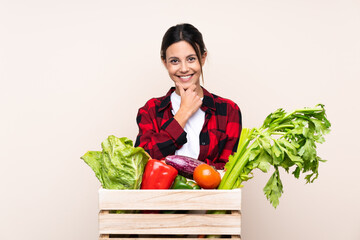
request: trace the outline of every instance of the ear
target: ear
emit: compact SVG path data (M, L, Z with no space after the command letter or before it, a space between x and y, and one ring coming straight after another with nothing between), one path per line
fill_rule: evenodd
M206 63L205 62L207 56L207 52L205 51L202 56L201 58L201 62L202 66Z
M167 67L166 64L166 59L163 59L161 56L161 60L163 64L165 67L166 68Z

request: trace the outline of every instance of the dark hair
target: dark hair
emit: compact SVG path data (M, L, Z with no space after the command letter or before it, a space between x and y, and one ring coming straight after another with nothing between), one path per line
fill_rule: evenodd
M206 51L207 51L204 43L202 35L197 28L196 29L193 25L186 23L182 24L180 24L170 27L167 31L163 37L161 47L161 52L160 52L162 60L166 60L166 51L168 47L174 43L181 41L185 41L189 43L193 48L195 51L200 64L202 77L203 79L203 74L202 67L201 58Z

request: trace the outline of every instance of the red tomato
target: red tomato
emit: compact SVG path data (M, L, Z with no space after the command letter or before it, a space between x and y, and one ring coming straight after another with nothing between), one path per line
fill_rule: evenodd
M193 175L194 180L198 183L199 186L205 189L214 189L220 184L221 178L220 173L214 169L214 168L207 164L201 164L195 168Z

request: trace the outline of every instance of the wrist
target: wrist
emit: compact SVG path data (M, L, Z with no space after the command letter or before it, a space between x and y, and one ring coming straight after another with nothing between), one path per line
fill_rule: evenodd
M182 111L182 109L179 109L179 110L174 116L175 119L179 124L182 128L184 128L187 122L191 115L188 111Z

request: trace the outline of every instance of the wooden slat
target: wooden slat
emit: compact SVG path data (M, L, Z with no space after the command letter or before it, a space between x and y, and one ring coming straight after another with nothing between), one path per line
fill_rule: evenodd
M214 235L218 234L233 235L240 235L241 217L240 215L226 214L104 214L100 213L99 218L99 230L100 234L199 234Z
M99 206L100 210L240 210L241 206L241 189L227 190L109 190L100 188L99 193Z

